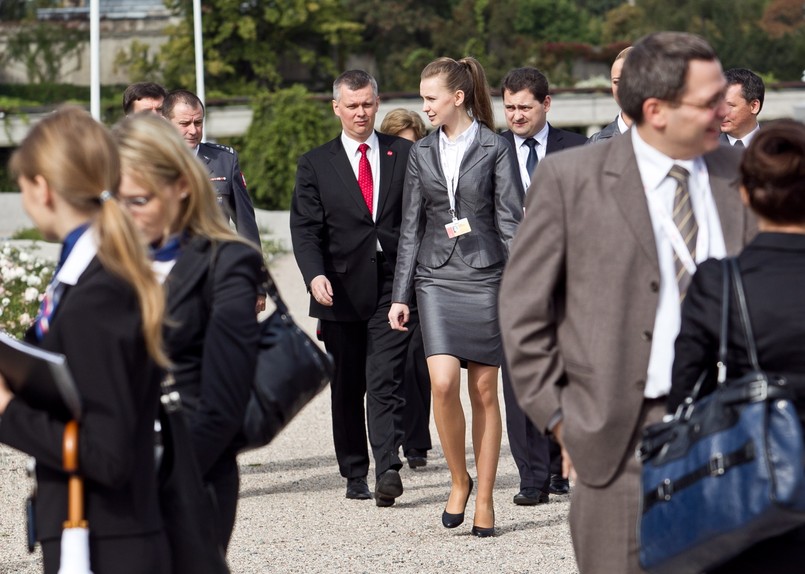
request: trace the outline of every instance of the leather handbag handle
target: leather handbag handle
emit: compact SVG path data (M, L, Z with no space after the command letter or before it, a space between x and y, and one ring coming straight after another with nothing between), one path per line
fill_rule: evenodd
M750 363L755 371L760 371L755 340L749 316L745 297L745 293L739 267L738 268L737 258L730 258L730 266L735 287L740 317L744 332L746 343L747 353Z

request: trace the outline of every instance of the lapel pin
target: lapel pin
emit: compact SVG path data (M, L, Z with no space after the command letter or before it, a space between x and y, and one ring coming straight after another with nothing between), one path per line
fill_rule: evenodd
M388 156L392 156L393 154L394 153L390 150L388 150L387 153Z

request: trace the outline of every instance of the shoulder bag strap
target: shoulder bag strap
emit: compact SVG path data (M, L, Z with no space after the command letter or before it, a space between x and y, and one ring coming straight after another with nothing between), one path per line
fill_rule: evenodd
M728 265L728 259L722 260L722 298L720 328L718 357L717 358L717 383L721 384L726 380L727 368L726 364L727 356L728 323L729 315L730 283L730 277ZM688 407L698 400L703 385L707 377L707 370L705 370L697 381L689 397L681 406Z
M739 267L738 268L737 258L730 258L730 265L737 298L741 321L744 331L748 358L752 367L755 371L759 372L760 368L757 356L756 346L745 297L745 293Z
M222 245L213 240L212 245L212 253L210 259L208 275L205 287L205 298L208 309L211 309L212 303L212 289L215 275L215 267L219 254L219 250ZM264 284L267 296L271 298L280 314L289 315L289 309L279 294L278 289L269 271L266 268L266 280Z

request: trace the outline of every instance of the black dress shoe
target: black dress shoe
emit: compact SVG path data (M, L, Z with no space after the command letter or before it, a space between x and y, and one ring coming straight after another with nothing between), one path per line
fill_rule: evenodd
M362 477L358 477L356 478L347 478L346 498L350 499L363 500L372 498L369 490L366 478Z
M403 485L398 471L394 469L389 469L380 475L377 480L375 490L375 502L378 507L387 507L391 506L395 503L395 499L403 494Z
M464 520L464 511L456 514L449 513L445 510L442 515L442 522L444 527L449 528L455 528L462 524ZM473 488L473 482L470 476L468 474L469 487L464 504L464 508L466 508L469 498Z
M565 478L558 474L552 474L550 480L549 493L559 495L564 495L569 494L570 487L569 484L569 480Z
M524 506L529 506L547 503L549 502L549 494L537 488L522 488L520 492L513 497L514 504Z
M427 462L427 451L416 449L411 449L405 452L405 456L408 462L409 467L413 469L426 466Z
M477 537L482 538L487 537L491 537L495 536L496 532L494 525L494 520L495 518L493 509L493 527L481 527L474 525L471 530L471 534Z

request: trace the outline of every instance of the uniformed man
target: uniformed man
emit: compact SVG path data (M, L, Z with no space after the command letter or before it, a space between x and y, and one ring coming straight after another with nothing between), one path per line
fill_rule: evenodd
M196 152L197 156L206 166L210 173L210 179L217 194L218 202L225 214L234 224L238 234L260 246L260 239L251 198L247 191L245 179L240 169L238 155L231 147L213 143L201 142L205 113L204 105L194 93L186 90L175 90L168 93L163 102L163 116L177 127L188 146Z

